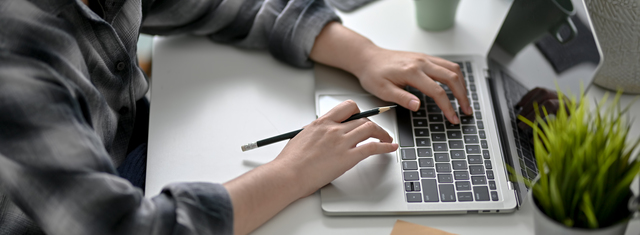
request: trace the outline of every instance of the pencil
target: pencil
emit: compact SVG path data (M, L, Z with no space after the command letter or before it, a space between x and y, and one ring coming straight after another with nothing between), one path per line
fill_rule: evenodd
M242 152L246 151L267 145L295 137L295 136L304 129L297 130L286 133L265 139L261 140L241 146ZM382 113L396 107L396 105L388 106L376 108L352 115L344 121L342 123L362 118L368 117Z

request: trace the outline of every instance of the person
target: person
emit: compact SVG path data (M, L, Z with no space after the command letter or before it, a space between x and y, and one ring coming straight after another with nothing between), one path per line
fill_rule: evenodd
M409 84L433 98L451 123L459 123L459 118L438 81L448 86L458 100L464 113L471 114L462 74L457 64L425 54L384 49L340 24L340 19L323 0L178 0L0 0L0 155L0 234L246 234L258 227L292 202L310 194L339 176L369 155L394 151L398 147L384 130L366 118L340 123L359 110L354 101L346 101L305 127L303 131L289 142L275 160L226 183L188 182L167 185L160 194L149 198L143 197L147 108L144 96L148 89L147 79L136 64L136 41L140 32L159 35L186 34L205 36L215 41L253 49L267 49L276 58L294 66L309 67L316 62L340 68L356 75L365 89L378 97L415 111L420 107L420 100L402 89ZM378 138L379 142L355 145L369 137Z

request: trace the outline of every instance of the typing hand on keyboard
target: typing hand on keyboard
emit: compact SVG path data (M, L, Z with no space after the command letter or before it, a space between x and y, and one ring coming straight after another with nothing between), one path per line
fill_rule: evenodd
M472 109L469 101L463 73L459 65L441 58L431 56L420 53L383 50L383 49L373 54L366 66L360 73L355 73L364 89L384 100L396 103L410 110L415 111L424 106L424 101L403 89L408 85L415 88L433 99L448 121L454 124L459 124L460 120L456 113L456 108L452 107L450 101L455 97L458 101L463 112L468 115L472 115ZM442 83L444 87L436 82Z

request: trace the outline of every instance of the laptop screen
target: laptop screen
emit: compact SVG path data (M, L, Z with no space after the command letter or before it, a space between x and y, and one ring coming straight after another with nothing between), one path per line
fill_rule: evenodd
M580 94L581 84L586 90L591 83L596 73L601 60L601 55L589 15L582 0L548 0L542 1L522 0L514 2L490 51L489 57L500 64L512 77L528 89L536 87L543 87L556 90L556 83L562 91L576 95Z

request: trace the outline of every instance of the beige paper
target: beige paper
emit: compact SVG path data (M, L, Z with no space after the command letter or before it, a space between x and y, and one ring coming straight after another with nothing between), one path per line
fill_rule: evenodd
M454 234L433 228L404 221L402 220L397 220L391 233L391 235L454 235Z

